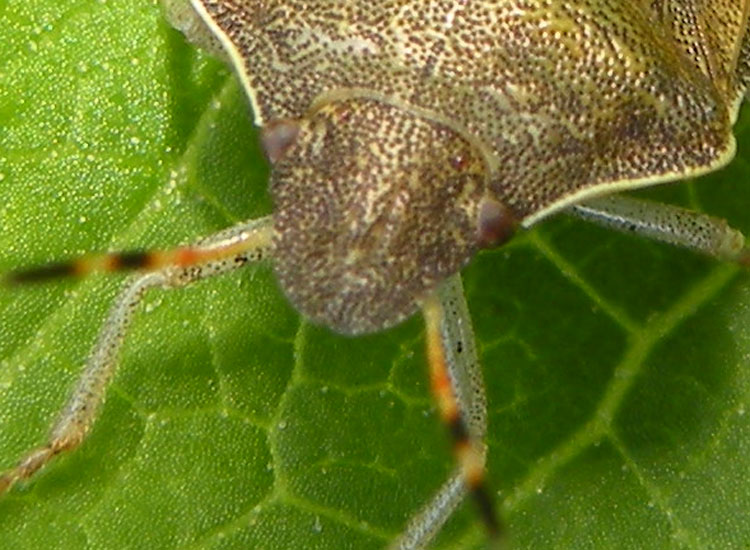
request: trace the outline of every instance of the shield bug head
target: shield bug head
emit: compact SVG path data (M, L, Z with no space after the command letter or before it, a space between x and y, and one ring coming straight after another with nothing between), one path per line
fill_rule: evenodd
M556 536L590 540L589 520L596 522L604 542L615 505L633 510L628 522L612 529L670 533L661 521L698 501L730 506L720 515L732 518L731 506L710 489L717 483L740 496L731 474L737 464L730 438L747 434L740 413L742 324L735 315L743 288L722 278L729 275L700 259L561 221L523 238L500 253L484 254L469 272L469 288L491 394L490 470L502 497L510 494L508 519L521 544L532 546ZM149 302L152 313L139 320L119 392L107 403L112 415L122 414L145 433L108 425L89 448L120 460L91 484L91 471L74 458L57 467L84 500L92 491L106 496L92 505L91 517L100 520L116 507L118 523L137 520L139 511L155 501L170 509L185 501L223 526L238 518L237 541L265 531L279 516L292 525L287 536L328 547L346 545L379 547L387 534L398 532L403 515L425 499L450 465L440 437L421 439L435 418L421 419L430 404L423 391L417 323L358 344L304 324L299 330L290 311L263 291L244 302L233 281L188 292L188 297L164 296ZM190 157L198 146L190 139L216 139L215 120L230 124L220 114L181 134L185 154L161 160L170 168L186 167L187 174L230 172L225 184L205 190L191 174L169 193L166 167L154 198L132 230L149 226L149 235L118 236L117 244L165 245L216 229L239 217L257 214L245 188L220 203L212 193L231 194L240 169L217 168L216 154L248 139L243 128L223 148L210 146L200 162ZM54 338L33 327L15 338L31 344L14 366L32 364L40 356L70 368L84 357L95 326L72 330L86 335L76 356L65 360L72 320L89 316L80 299L96 312L109 299L83 287ZM273 492L271 480L289 479L290 497L250 514L245 524L241 512L224 515L187 471L197 462L217 475L205 480L226 500L248 507ZM710 205L740 224L744 218L740 184L723 188L718 175L707 189L661 191L671 199ZM110 241L69 244L71 229L49 227L29 240L28 224L21 217L7 246L31 250L62 232L60 248L43 255L63 257L65 250L101 249ZM230 484L252 479L239 496L216 486L220 460L239 441L247 441L235 460L242 467ZM19 400L44 395L53 411L73 372L66 378L7 401L3 418L18 418ZM175 493L142 494L144 485L174 467L186 481ZM248 433L239 433L232 422L210 426L224 412L215 402L235 404ZM183 315L162 304L183 304L188 319L208 301L202 322L182 327ZM235 107L227 118L240 120L244 109L218 81L216 96ZM55 501L33 499L39 515L67 517ZM128 48L113 57L141 67L152 54L133 55L131 39ZM143 457L172 457L184 452L188 440L196 452L185 462L143 461ZM36 441L47 423L37 420L37 431L8 451L7 465L21 448ZM60 489L54 473L32 488L42 497ZM465 517L456 537L468 547L483 535L468 533L472 522ZM229 433L223 445L196 443L196 433ZM280 463L264 450L263 438L270 434L282 450ZM613 433L588 421L613 410ZM706 511L693 526L698 540L711 540L701 527L712 523ZM421 494L403 498L400 511L381 503L398 501L416 480ZM263 273L239 280L243 290L273 277ZM300 363L262 364L276 354L290 358L294 348ZM118 532L111 521L95 521L100 537ZM106 225L115 225L122 205L109 205ZM141 116L125 116L115 126L132 130ZM152 517L162 536L178 536L160 518ZM217 375L200 383L204 364L215 364ZM694 466L706 449L711 448L711 467ZM133 437L127 451L120 454L119 434ZM731 168L732 180L746 178L742 166ZM562 522L543 519L565 515L568 532L560 534ZM133 83L127 80L111 87L113 96ZM623 380L629 380L628 392L616 399ZM31 506L22 498L0 506ZM23 524L47 525L24 514ZM50 213L57 202L45 200L43 213ZM97 194L93 175L85 189ZM160 312L175 323L164 328ZM726 433L713 433L724 418ZM285 386L295 372L306 376ZM243 368L231 369L230 353ZM728 334L719 328L728 324L737 332ZM122 173L132 169L132 160L123 163ZM40 414L36 405L21 415ZM122 174L111 181L116 191ZM66 174L72 182L80 170Z

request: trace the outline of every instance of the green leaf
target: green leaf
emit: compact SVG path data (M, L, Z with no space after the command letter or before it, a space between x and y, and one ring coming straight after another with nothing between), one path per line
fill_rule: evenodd
M85 444L0 500L0 537L3 549L192 549L381 548L441 483L452 466L448 444L427 389L419 318L381 334L350 340L301 321L278 291L270 267L262 265L177 291L149 293L124 349L121 366L99 420ZM549 221L500 250L481 254L466 271L465 282L481 351L490 407L489 476L516 548L743 548L750 544L750 413L750 289L747 273L685 252L561 218ZM271 211L265 188L267 174L241 91L228 69L192 49L162 19L155 2L24 0L0 5L0 270L96 250L172 246ZM25 449L41 444L82 365L123 277L100 277L0 292L0 468L12 465ZM657 188L645 195L700 208L750 233L750 115L737 125L740 157L727 169L697 181ZM440 548L483 548L484 534L471 503L463 506L440 538Z

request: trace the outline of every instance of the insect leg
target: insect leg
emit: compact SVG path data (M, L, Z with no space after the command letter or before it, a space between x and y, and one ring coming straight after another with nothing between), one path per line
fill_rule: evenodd
M453 440L458 467L426 506L411 519L404 533L390 546L392 550L413 550L425 547L437 533L469 491L479 503L481 513L491 535L497 537L500 529L484 480L486 449L484 442L487 425L485 392L470 319L459 274L455 275L444 283L435 295L427 300L423 306L426 323L428 357L433 392L438 402L441 416L448 426Z
M586 201L571 208L571 212L581 218L625 232L633 232L657 240L693 250L726 261L732 261L745 265L750 265L750 249L747 245L745 236L739 231L729 226L725 220L676 206L618 195L614 195Z
M165 18L175 29L183 33L188 41L196 46L201 48L211 55L225 61L229 61L228 57L220 42L216 36L207 26L191 5L190 0L162 0L161 3Z
M256 226L262 222L266 223L264 219L247 222L231 227L194 244L168 250L144 251L137 250L114 252L84 256L65 261L52 263L9 272L1 280L7 285L38 283L65 277L81 278L93 273L125 271L154 271L170 268L186 268L199 265L219 265L212 260L226 261L236 251L241 252L246 250L252 235L259 230ZM266 231L270 240L270 222L267 222L268 227Z
M156 262L154 269L131 280L127 283L114 304L93 348L81 375L58 419L52 427L46 444L25 454L14 468L0 475L0 494L8 490L16 481L29 478L59 454L76 448L84 440L95 420L97 412L104 400L107 388L116 371L118 354L136 309L146 291L154 287L175 288L240 267L251 261L259 261L270 254L272 229L270 217L249 222L245 222L217 234L195 246L175 250L190 250L192 262L177 262L170 264ZM185 254L174 254L175 258L185 260Z

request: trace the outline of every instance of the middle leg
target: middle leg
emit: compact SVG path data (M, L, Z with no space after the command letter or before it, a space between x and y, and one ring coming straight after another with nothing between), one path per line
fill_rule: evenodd
M612 195L586 201L571 208L569 212L583 219L624 232L632 232L652 239L682 247L726 261L732 261L746 266L750 265L750 250L747 245L745 236L739 231L729 226L725 220L676 206L634 198L622 195Z
M164 252L116 254L107 254L70 262L39 267L14 273L9 280L17 283L42 280L67 274L83 274L96 270L136 268L148 271L128 282L115 302L92 350L77 384L52 428L45 444L26 453L13 468L0 475L0 496L18 481L29 478L60 454L77 448L88 434L106 395L106 391L116 371L119 352L137 307L148 290L155 287L175 288L240 267L251 261L258 261L269 255L271 250L272 226L270 217L233 226L195 245Z

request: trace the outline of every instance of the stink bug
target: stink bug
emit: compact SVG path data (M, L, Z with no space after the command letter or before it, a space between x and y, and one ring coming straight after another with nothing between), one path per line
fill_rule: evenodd
M273 225L253 224L229 234L231 242L178 250L173 254L126 253L16 272L10 281L116 267L180 266L129 285L94 356L116 351L123 318L143 289L153 284L177 285L273 253L281 286L305 316L346 333L373 331L400 321L416 309L423 308L433 369L441 365L443 352L458 375L477 376L457 355L470 356L473 345L455 277L436 296L435 289L480 247L504 238L513 223L530 226L556 210L576 206L576 213L626 228L651 220L684 232L666 233L705 248L704 230L727 236L727 246L707 246L716 255L746 260L738 234L723 230L720 223L669 208L645 207L641 202L578 202L595 192L611 191L692 175L718 168L733 152L729 131L744 85L745 57L739 49L748 27L746 4L719 2L711 11L654 1L636 11L631 3L580 2L558 5L395 3L379 7L354 2L340 5L197 2L198 20L180 10L171 13L192 38L214 50L218 39L239 71L260 121L265 123L264 144L275 168ZM242 548L254 539L270 546L378 547L394 540L405 549L426 544L459 500L461 482L476 493L491 531L494 517L488 506L504 507L515 545L539 546L520 520L531 504L541 512L559 489L564 496L543 541L572 541L577 548L594 535L585 529L593 495L563 512L575 492L566 482L580 457L588 458L578 475L609 480L620 507L623 487L640 490L646 517L657 516L648 526L677 545L742 544L744 523L718 527L705 514L687 517L711 490L702 486L685 501L680 490L695 483L694 466L717 448L732 448L738 425L743 429L743 393L722 393L720 422L706 424L705 408L689 407L670 425L669 414L659 415L667 447L671 434L696 433L704 452L665 464L652 456L649 422L643 422L626 400L649 394L635 390L657 368L661 383L667 361L661 360L656 337L670 334L708 299L699 291L718 292L738 269L726 263L699 280L645 301L641 286L618 305L596 282L596 269L587 268L587 255L571 263L564 254L566 225L507 245L510 256L529 247L560 268L577 291L602 311L590 313L601 323L575 323L575 333L605 349L610 368L589 364L588 354L577 349L573 376L595 377L584 400L569 392L551 399L540 387L557 379L551 372L564 366L569 338L559 339L553 359L542 360L535 330L524 334L517 326L526 308L542 295L535 284L542 271L533 259L519 277L525 291L514 290L507 264L472 282L474 294L486 293L491 279L506 289L505 299L482 328L484 364L547 364L545 381L531 384L518 373L513 384L499 379L493 422L507 425L487 439L502 463L491 467L501 493L487 492L481 481L484 431L481 382L455 383L463 408L470 409L463 425L451 409L454 406L438 369L433 383L447 424L451 424L462 473L441 494L449 505L432 504L397 537L406 518L439 485L435 480L416 503L394 511L389 497L417 482L426 448L406 445L396 455L388 444L389 432L401 430L409 441L421 429L413 409L426 406L400 379L402 357L415 345L391 354L396 360L373 379L358 371L364 362L360 353L342 353L355 378L314 366L310 350L324 334L305 322L281 335L264 333L263 322L244 328L267 336L242 350L259 362L254 354L285 344L286 357L293 358L285 383L271 388L271 404L245 399L237 406L234 363L223 364L229 339L218 337L206 361L216 367L215 390L156 404L135 384L115 392L144 435L131 447L116 442L111 451L123 464L116 472L85 480L103 492L84 504L102 537L118 531L123 507L133 506L127 492L107 489L142 469L163 473L175 459L181 473L194 463L180 461L184 447L202 458L191 487L180 486L175 496L169 479L144 485L157 487L164 495L159 508L189 509L179 528L149 529L150 546L206 544L228 538ZM260 482L238 492L229 512L208 506L219 513L207 524L195 503L214 493L200 489L227 480L224 448L246 437L243 456L260 457L268 467ZM104 391L85 383L47 445L23 459L0 483L5 490L53 456L78 444L84 433L75 424L89 422L87 393ZM545 444L512 445L518 411L542 414ZM152 433L165 431L187 418L188 432L200 440L178 437L161 466L149 444ZM359 425L372 425L360 399L386 401L383 433L360 440ZM717 396L715 379L689 369L682 403L696 404L706 386ZM310 402L329 409L329 439L310 442ZM546 294L561 316L545 322L558 339L572 308L562 293ZM617 525L610 531L600 529L600 547L611 537L630 539L618 511L596 516L606 526L606 517ZM6 363L21 369L49 342L41 328L28 350ZM465 51L466 42L494 52L486 65L471 66L481 55L459 56L460 64L446 52ZM138 152L146 119L126 120L127 141ZM130 360L150 369L162 362L162 352L148 357L141 347ZM337 177L355 173L364 193L349 195ZM350 452L338 447L344 440L337 423L344 416L354 435ZM618 459L619 478L596 475L598 465ZM493 361L494 319L508 319ZM333 231L327 222L342 213L352 233ZM355 495L378 487L367 514ZM90 63L77 67L83 73L112 70L112 63ZM745 485L726 475L744 511ZM445 544L471 546L480 535L459 535ZM210 337L219 322L230 323L226 308L205 327ZM405 174L403 186L381 189L377 183ZM351 59L374 59L377 63L363 74ZM187 170L173 174L178 189L180 181L201 181ZM409 239L398 241L391 224L403 222ZM409 156L422 148L432 146L442 157ZM599 333L600 324L618 327L619 339ZM606 262L621 278L621 252ZM438 341L440 318L448 319L444 347ZM83 148L74 131L58 142ZM737 360L721 372L740 380ZM632 546L663 545L650 534ZM348 542L334 541L332 531L348 530ZM653 266L638 270L641 282L653 277ZM649 532L626 511L634 532ZM392 194L385 209L371 195ZM493 87L497 72L505 74L503 90ZM490 84L474 76L492 67ZM281 76L296 75L301 85L291 86ZM80 157L93 162L104 152L84 153ZM566 60L588 60L572 71ZM338 33L357 27L356 40ZM272 318L291 315L278 305ZM282 535L273 529L281 521L289 527ZM193 31L207 22L213 34ZM567 425L548 428L570 413ZM456 93L441 95L446 80ZM74 105L83 109L92 104L78 98ZM258 53L258 73L248 66ZM292 534L307 525L304 540ZM731 514L732 500L721 519L742 514ZM606 497L593 505L606 511ZM699 63L688 64L688 55L699 56ZM116 517L116 525L94 519ZM379 138L362 144L362 135ZM18 135L8 136L10 151Z

